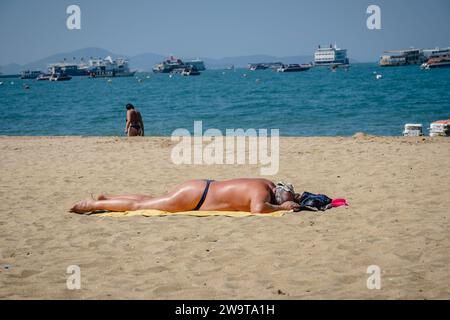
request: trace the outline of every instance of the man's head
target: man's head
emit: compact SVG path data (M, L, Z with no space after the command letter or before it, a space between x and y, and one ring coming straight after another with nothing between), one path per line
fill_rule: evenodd
M276 202L280 205L285 202L290 201L294 201L295 199L295 193L294 188L291 184L287 183L280 182L276 184L275 193L275 198Z
M129 110L134 110L135 109L133 105L129 103L126 105L126 109Z

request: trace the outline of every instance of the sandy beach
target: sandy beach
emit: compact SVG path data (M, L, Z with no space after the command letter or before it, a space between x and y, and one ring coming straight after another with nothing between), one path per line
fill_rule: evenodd
M70 214L67 210L77 201L101 193L140 193L157 195L188 179L204 178L223 179L242 177L259 177L259 165L175 165L169 160L173 144L168 138L149 137L133 139L110 137L0 137L1 198L0 211L0 299L13 299L310 299L450 299L450 169L450 139L430 138L376 137L360 135L346 138L281 138L280 171L268 179L288 181L295 185L297 192L306 191L347 199L351 207L334 209L319 213L312 212L290 213L282 217L138 217L116 218ZM81 290L68 290L66 269L70 264L81 267ZM368 290L366 268L375 264L381 268L381 290Z

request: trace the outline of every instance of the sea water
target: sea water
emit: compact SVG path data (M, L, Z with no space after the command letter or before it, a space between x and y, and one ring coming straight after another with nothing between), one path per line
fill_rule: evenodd
M268 70L249 71L245 69L229 70L206 70L199 76L188 77L179 75L137 73L135 77L106 79L102 78L74 77L71 81L62 82L10 79L2 79L3 83L0 87L0 135L70 135L113 136L124 135L126 104L131 102L141 111L145 125L145 135L169 136L176 128L185 128L192 132L194 121L202 121L203 130L214 128L222 130L239 128L270 129L279 129L282 136L348 136L360 131L376 135L400 135L405 123L422 123L426 129L435 120L450 118L450 69L422 70L417 66L382 68L375 64L353 64L348 71L339 68L335 73L327 68L314 68L308 71L293 73L279 73ZM376 74L381 74L382 78L377 81ZM24 89L25 84L29 85L30 89Z

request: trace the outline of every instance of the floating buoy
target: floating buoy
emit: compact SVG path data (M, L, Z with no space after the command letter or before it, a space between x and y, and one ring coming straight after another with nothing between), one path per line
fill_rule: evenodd
M243 77L247 77L247 73L246 75L244 72Z
M3 82L0 82L0 85L3 85Z
M13 80L12 82L10 82L11 85L15 85L14 84Z
M227 72L222 72L223 75L227 74L225 73Z
M382 79L382 75L381 74L377 74L376 77L377 81L378 80Z
M108 83L112 83L112 79L108 79L107 81Z
M149 77L151 76L146 76L147 79L151 78Z
M169 78L172 78L174 76L171 74L169 74Z

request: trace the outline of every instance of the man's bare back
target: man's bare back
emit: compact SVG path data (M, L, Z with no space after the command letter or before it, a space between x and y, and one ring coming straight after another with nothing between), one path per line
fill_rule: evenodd
M158 197L154 197L142 195L127 195L117 196L101 195L97 201L93 200L81 201L72 208L71 212L82 213L100 210L119 211L127 211L147 209L153 209L176 212L196 210L211 211L244 211L256 213L268 213L280 210L291 210L300 207L294 202L295 196L293 191L280 190L273 182L266 179L254 178L256 179L243 178L223 181L191 180L178 185L173 191Z

